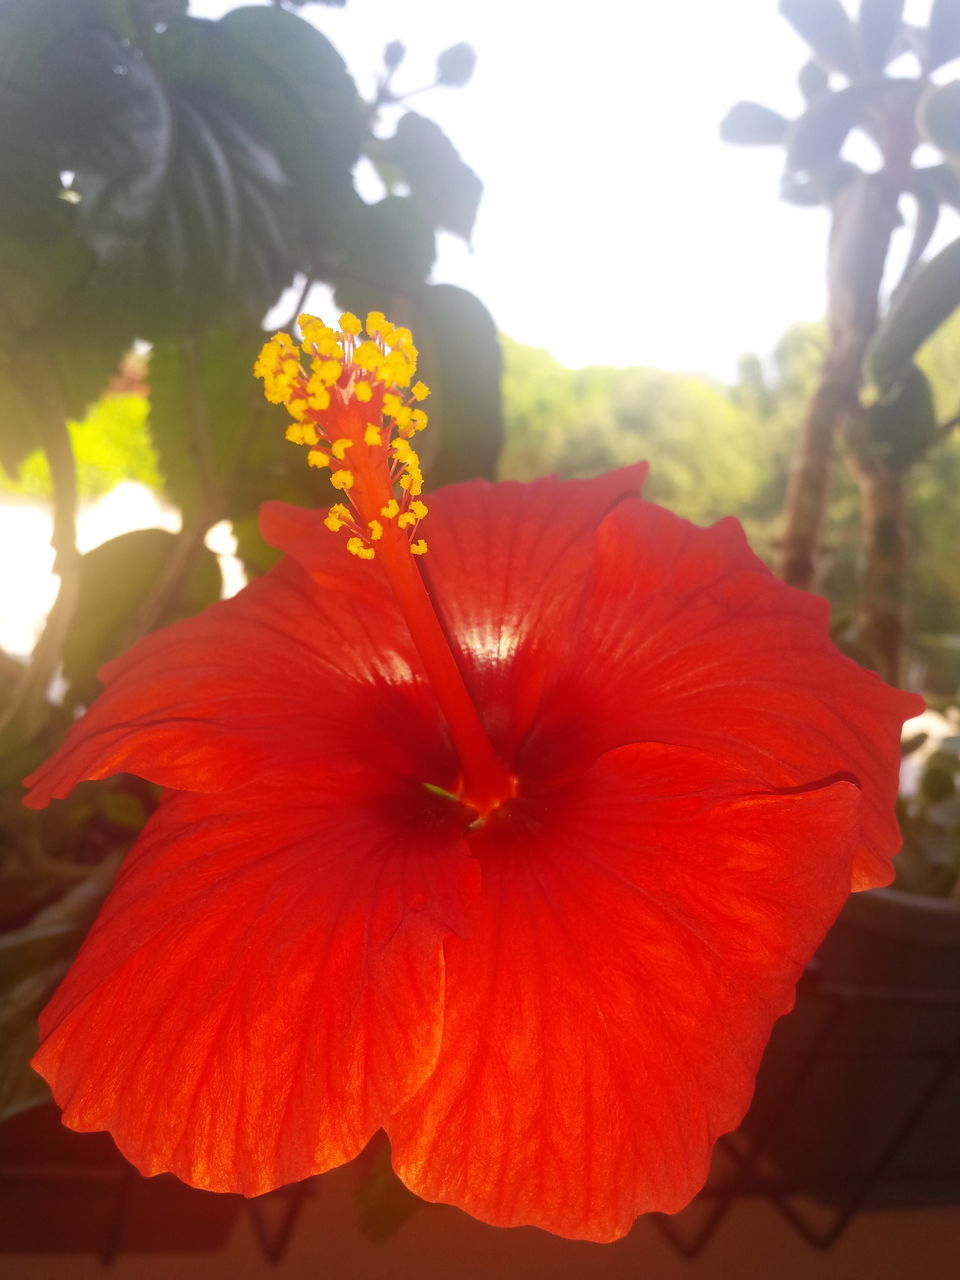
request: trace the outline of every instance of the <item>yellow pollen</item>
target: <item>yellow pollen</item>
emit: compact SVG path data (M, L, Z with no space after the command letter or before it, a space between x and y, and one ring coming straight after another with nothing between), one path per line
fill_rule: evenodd
M427 414L418 406L430 393L423 381L415 380L418 352L409 329L392 325L382 311L369 311L365 327L351 311L340 315L339 330L306 313L298 317L299 346L288 333L278 332L263 345L253 369L262 382L266 399L286 406L291 416L284 428L287 440L306 447L309 466L330 469L331 485L345 495L357 486L358 496L332 506L323 521L334 533L346 527L348 551L362 559L374 559L374 543L393 554L397 544L386 536L386 522L394 520L406 535L401 542L415 555L424 555L428 544L415 533L428 508L420 499L424 479L419 458L409 439L427 425ZM348 455L349 449L362 441L364 448ZM380 519L368 518L378 510Z
M362 370L378 373L386 364L389 356L386 360L378 345L371 341L364 341L357 346L353 356L353 363Z
M375 556L375 549L367 546L361 538L356 536L348 539L347 544L347 550L356 557L367 560L372 560Z
M344 505L339 503L333 505L329 510L327 515L324 519L324 523L332 532L337 532L347 523L351 521L352 517L348 508Z

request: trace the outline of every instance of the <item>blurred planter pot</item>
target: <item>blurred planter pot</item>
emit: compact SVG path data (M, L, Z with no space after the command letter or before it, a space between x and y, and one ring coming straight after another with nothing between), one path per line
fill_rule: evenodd
M960 1203L960 902L883 889L852 895L800 985L795 1010L777 1024L761 1069L753 1104L737 1136L737 1147L749 1146L772 1163L786 1189L801 1191L828 1205L887 1208Z
M143 1178L125 1161L107 1134L77 1134L60 1124L59 1110L50 1103L21 1113L0 1124L0 1252L95 1252L106 1263L125 1251L149 1252L216 1249L222 1247L243 1203L242 1197L207 1193L190 1188L171 1175Z

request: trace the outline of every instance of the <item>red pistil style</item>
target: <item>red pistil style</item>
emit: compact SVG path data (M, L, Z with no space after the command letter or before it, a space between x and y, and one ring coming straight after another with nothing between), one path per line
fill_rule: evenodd
M587 481L455 485L424 499L412 439L425 422L411 337L375 314L331 330L304 316L300 348L278 334L256 364L269 398L288 407L311 466L329 471L337 502L321 513L267 502L260 526L285 558L235 597L143 640L101 672L105 689L30 783L29 805L39 808L85 779L130 771L167 787L79 955L42 1017L37 1066L76 1130L106 1129L143 1173L173 1172L194 1186L253 1195L348 1162L383 1128L399 1175L414 1192L498 1225L534 1224L561 1235L600 1241L621 1237L641 1212L679 1210L703 1185L715 1140L740 1122L772 1024L792 1006L796 982L850 891L888 883L900 838L894 812L901 721L922 706L844 658L830 643L824 602L782 586L753 555L733 520L703 530L642 499L643 466Z

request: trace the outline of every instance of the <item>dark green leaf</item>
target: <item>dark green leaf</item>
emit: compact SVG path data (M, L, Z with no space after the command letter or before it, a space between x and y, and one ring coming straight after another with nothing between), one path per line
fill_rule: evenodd
M852 77L858 72L852 25L848 16L839 0L780 0L780 12L826 66Z
M483 189L480 179L462 160L450 141L436 123L413 112L407 112L401 117L394 136L384 141L379 150L381 157L397 171L409 186L411 197L432 227L449 230L469 241Z
M866 443L874 464L893 471L903 471L912 465L925 453L936 437L937 425L932 392L928 379L916 366L910 364L898 385L889 395L865 409L865 425Z
M217 23L188 18L171 24L156 42L156 55L165 77L178 84L189 84L222 102L249 131L267 141L293 184L289 199L300 221L301 233L317 253L326 253L336 241L353 197L351 170L358 157L363 128L361 107L354 85L337 51L313 25L278 7L251 6L234 10Z
M960 304L960 240L955 240L921 268L908 283L879 327L867 354L867 371L882 391L887 391L903 378L914 354Z
M960 0L933 0L927 29L926 52L923 62L923 69L926 74L960 56Z
M69 703L87 702L96 691L96 675L100 668L130 645L132 619L163 575L177 551L177 535L162 529L142 529L113 538L81 557L79 569L79 605L63 651L63 673L70 686ZM196 552L179 599L156 622L162 626L193 614L220 597L222 583L219 566L213 553L201 546Z
M901 26L904 0L860 0L860 5L857 37L862 65L868 73L881 73L892 53L895 37Z
M414 333L421 352L419 372L432 391L426 404L431 424L423 438L422 456L431 487L479 477L494 479L503 439L501 388L502 359L496 328L488 311L474 295L456 286L441 284L426 289L419 304Z
M955 165L960 163L960 82L955 81L945 85L936 87L925 94L918 107L918 124L926 139L939 149Z
M436 84L459 87L468 83L475 69L477 57L474 49L469 43L460 42L439 53L436 65Z
M228 483L247 441L256 441L256 428L265 406L260 385L253 377L253 364L264 336L257 325L229 321L212 328L197 339L164 339L153 346L150 371L150 425L168 495L191 520L209 503L210 495L204 493L204 487L219 488Z
M783 141L790 123L787 119L777 112L761 104L750 101L742 101L733 106L720 124L720 136L724 142L741 145L777 145Z
M787 139L787 169L794 172L811 172L821 169L835 161L851 129L863 120L866 108L876 96L877 90L857 85L827 94L813 102L791 126Z
M811 103L829 91L829 75L820 63L815 60L809 60L803 66L798 74L797 82L805 102Z
M343 265L336 274L336 296L338 304L361 315L370 310L382 310L399 323L402 319L398 306L393 303L392 295L417 297L432 267L436 251L435 236L417 205L409 197L389 196L374 205L359 205L350 221L349 238L345 240Z
M90 26L69 33L50 53L47 71L53 86L48 103L50 126L56 137L63 167L75 171L74 189L80 195L79 216L99 260L109 262L139 244L156 203L168 169L173 142L173 128L169 102L153 68L140 54L107 29Z

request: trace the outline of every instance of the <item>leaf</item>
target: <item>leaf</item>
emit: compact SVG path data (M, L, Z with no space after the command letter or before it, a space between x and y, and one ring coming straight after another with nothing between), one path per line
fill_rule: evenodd
M910 364L896 388L886 397L867 407L865 411L865 429L866 441L873 461L887 470L904 471L920 459L937 437L937 423L931 386L927 378L915 365Z
M456 286L441 284L425 289L419 304L415 335L421 350L419 373L432 391L426 406L430 421L429 434L423 438L424 464L432 487L479 477L494 479L503 440L502 398L501 394L502 360L497 331L489 312L474 295Z
M315 253L327 253L335 242L354 197L351 171L359 156L364 127L360 100L342 59L329 41L311 24L279 7L249 6L233 10L217 23L188 18L171 24L157 42L157 55L169 80L196 84L225 104L233 104L234 117L267 140L293 185L290 197L304 238Z
M910 189L917 195L927 195L941 203L949 204L955 207L960 207L960 176L950 165L941 164L914 168Z
M401 118L393 137L384 141L378 149L380 157L395 168L409 187L411 197L432 227L446 229L469 241L483 189L481 180L462 160L450 141L436 123L408 110Z
M69 703L86 702L96 691L96 674L102 666L125 649L131 640L130 626L138 608L145 602L177 551L178 535L156 528L138 530L115 537L81 556L79 567L79 604L63 650L63 673L69 684ZM194 563L178 600L155 623L162 626L195 613L220 597L221 575L215 555L203 546L195 555Z
M834 92L827 93L809 105L806 111L792 124L786 141L788 170L795 172L811 172L823 168L836 160L851 129L864 119L865 109L878 94L876 87L857 85Z
M798 86L805 102L809 104L822 96L829 91L829 75L819 62L815 60L809 60L802 67L797 77Z
M265 406L260 387L253 377L252 366L264 336L258 325L230 320L208 329L199 339L165 339L154 344L150 368L150 427L168 497L183 511L186 522L192 521L210 499L203 487L230 488L229 480L246 440L256 441L254 432ZM218 517L211 512L211 523Z
M85 880L68 890L61 898L38 913L26 926L0 936L0 1111L0 1121L50 1097L44 1083L30 1070L29 1059L37 1046L36 1019L66 971L103 903L121 860L119 855L106 858Z
M794 28L826 66L852 77L858 72L852 25L848 16L839 0L780 0L779 7L781 14Z
M732 107L720 124L720 137L725 142L738 145L775 145L782 142L789 127L789 121L779 113L761 104L750 101L742 101Z
M781 198L795 205L808 207L831 203L841 190L860 176L860 170L854 165L839 158L824 168L810 173L798 174L787 172L781 177L780 188Z
M468 83L475 69L477 58L476 52L469 43L460 42L442 51L438 56L436 66L436 84L445 86L460 87Z
M926 32L926 53L922 64L924 73L928 74L960 55L960 0L933 0Z
M101 263L127 254L138 242L154 210L169 165L173 143L173 124L167 96L152 66L137 51L106 28L88 25L69 32L50 52L46 71L52 87L47 108L64 166L75 172L74 189L80 197L79 220Z
M866 367L871 378L883 393L900 382L917 350L960 305L960 239L952 242L919 269L905 287L878 328L867 352Z
M436 252L435 236L419 208L411 198L391 195L372 205L359 204L350 222L349 235L343 243L343 263L335 273L336 299L339 305L361 315L372 309L385 310L395 322L402 322L396 307L389 299L393 294L418 296L433 265Z
M857 28L857 40L862 65L867 72L876 73L882 72L890 58L895 45L895 38L901 26L903 13L904 0L861 0Z
M918 106L917 116L919 128L929 142L935 146L954 164L960 163L960 82L954 81L942 86L932 87L922 98Z

